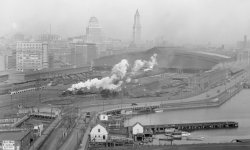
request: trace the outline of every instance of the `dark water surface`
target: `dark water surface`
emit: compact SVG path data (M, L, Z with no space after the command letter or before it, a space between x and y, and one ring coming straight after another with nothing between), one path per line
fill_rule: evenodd
M229 100L225 103L219 107L208 108L190 109L169 111L139 116L134 117L126 122L126 125L132 125L138 122L144 125L155 124L159 124L182 123L197 122L216 121L235 121L239 122L239 127L236 129L227 129L205 130L195 131L191 133L191 136L203 140L201 141L177 141L174 143L200 143L229 142L234 139L239 138L250 138L250 90L242 90L242 91ZM161 136L165 135L158 135Z

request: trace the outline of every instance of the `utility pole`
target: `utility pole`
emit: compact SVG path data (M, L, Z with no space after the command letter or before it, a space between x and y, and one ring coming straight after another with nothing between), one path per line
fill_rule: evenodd
M13 93L12 95L13 90L13 86L12 84L10 93L11 99L11 110L13 110Z
M103 100L103 112L104 110L104 98Z
M13 102L12 97L12 91L13 91L12 89L10 94L11 100L11 111L13 107L12 104L13 106L13 104L12 100Z
M36 87L35 87L38 94L38 102L36 104L37 106L40 102L41 96L40 90L41 86L40 81L40 77L39 77L36 82Z

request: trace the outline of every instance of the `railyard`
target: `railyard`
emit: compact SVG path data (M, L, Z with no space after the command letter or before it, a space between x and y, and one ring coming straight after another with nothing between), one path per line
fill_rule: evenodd
M56 79L60 84L51 84L42 89L36 87L34 90L17 89L11 95L3 95L4 99L1 102L1 111L5 112L5 116L11 115L15 116L18 113L29 113L29 116L36 117L40 116L34 112L38 106L47 108L47 112L43 114L39 112L44 118L39 123L43 124L46 129L42 135L34 142L30 143L30 149L69 149L69 147L76 149L79 147L83 149L92 148L98 149L103 144L107 147L117 147L138 144L138 142L133 141L133 135L129 135L130 131L125 123L126 119L132 118L135 116L167 111L181 109L188 109L212 107L218 107L242 90L242 83L246 80L247 72L242 70L232 75L226 80L220 78L225 77L223 72L216 72L219 76L213 77L212 73L206 73L202 75L195 76L188 74L168 73L135 79L131 84L125 87L133 90L124 90L116 97L106 98L98 93L87 95L62 95L62 92L65 88L70 87L69 83L76 82L75 80L68 80ZM157 125L145 126L145 129L153 131L152 134L164 133L166 127L177 125L175 127L179 129L186 130L190 128L194 130L198 129L213 128L238 128L238 123L232 120L231 122L213 122L201 123L198 125L190 123L182 124L167 124L164 126ZM106 114L110 118L114 117L114 120L106 123L101 121L110 133L108 141L104 143L99 143L96 141L91 141L89 137L91 130L95 125L99 123L97 118L101 114ZM27 120L20 124L20 127L30 127L32 123L36 125L39 120L32 120ZM52 111L60 108L61 112L57 116L53 122L49 121L47 117L52 117ZM96 77L96 74L91 77L91 72L87 77L83 76L81 77L77 75L78 81ZM161 83L155 83L149 86L148 81L154 81L159 79L165 82ZM91 118L87 117L88 112L94 112L98 112L97 115L93 115ZM153 91L153 93L147 92L155 88L162 91ZM199 89L198 87L196 82L200 82ZM122 137L116 135L123 133ZM11 113L6 113L9 108ZM40 83L38 85L43 86Z

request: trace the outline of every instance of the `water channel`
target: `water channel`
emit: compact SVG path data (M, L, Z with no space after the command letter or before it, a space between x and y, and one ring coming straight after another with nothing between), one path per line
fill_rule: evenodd
M184 123L200 122L217 121L236 121L239 123L239 127L235 129L227 129L205 130L195 131L191 132L191 136L196 139L203 139L201 140L195 140L189 141L185 140L175 141L172 143L177 144L181 144L204 143L219 143L230 142L234 139L239 139L246 138L250 139L250 90L242 90L242 91L229 100L219 107L190 109L169 111L164 112L138 116L136 116L125 122L125 125L132 125L139 121L142 125L161 124ZM164 135L157 135L156 138L164 138ZM164 140L160 142L165 142Z

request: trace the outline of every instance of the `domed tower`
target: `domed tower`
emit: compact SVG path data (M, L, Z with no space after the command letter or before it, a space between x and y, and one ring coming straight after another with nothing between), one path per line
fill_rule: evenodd
M103 41L102 33L102 29L100 25L99 24L98 19L95 17L91 17L89 21L88 27L86 29L86 42L89 43L96 43L94 44L102 43Z
M133 31L133 44L138 45L141 41L141 30L140 15L138 9L137 10L134 16L134 20Z

